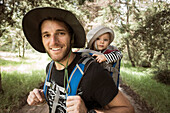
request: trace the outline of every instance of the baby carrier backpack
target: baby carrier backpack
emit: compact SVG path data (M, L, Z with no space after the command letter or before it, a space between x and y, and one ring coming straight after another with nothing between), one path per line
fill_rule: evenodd
M114 63L110 63L108 64L105 62L104 61L101 65L110 72L110 74L112 77L118 88L119 86L119 81L120 73L120 69L121 59L119 60L118 61ZM101 53L104 53L104 55L106 51L109 50L118 51L118 49L114 46L108 46L106 50Z
M107 64L106 62L102 62L101 64L105 70L106 68L110 73L110 74L112 77L117 87L119 87L119 82L120 70L121 58L120 60L116 61L118 62L112 63ZM93 50L87 49L79 50L78 52L82 53L81 54L81 56L92 56L94 54L99 54L100 55L104 53L108 50L113 50L111 51L115 50L119 50L114 46L108 46L106 50L101 53Z
M68 82L67 85L66 89L68 93L69 91L68 95L67 94L65 95L67 99L67 95L68 96L72 96L78 94L78 91L79 85L82 79L84 74L92 62L96 61L95 60L92 56L88 56L84 55L84 57L83 55L81 60L80 58L80 62L78 62L71 73L70 77L69 78L69 83L70 87L68 87ZM49 87L53 87L50 78L51 80L51 76L53 65L54 65L54 61L52 60L50 63L49 68L47 73L46 78L43 89L45 98L48 103L47 91ZM54 99L54 100L52 108L52 113L55 113L56 107L58 103L60 92L59 94L59 90L58 90ZM77 52L77 54L84 54L82 53ZM115 66L117 65L115 64L114 64ZM91 54L90 52L89 54ZM117 83L118 85L118 82Z

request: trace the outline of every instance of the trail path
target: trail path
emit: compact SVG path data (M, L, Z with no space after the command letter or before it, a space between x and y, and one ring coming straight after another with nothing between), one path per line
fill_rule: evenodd
M18 111L15 113L48 113L49 112L48 107L48 105L46 104L38 106L30 106L27 104L24 106Z
M123 85L119 85L121 86L120 89L123 93L129 100L134 107L135 111L135 113L155 113L149 108L148 108L146 104L138 99L137 100L137 96L131 92L129 92L130 90L128 87L122 84ZM29 106L27 103L26 105L21 108L21 109L16 112L17 113L48 113L48 105L46 104L38 106ZM128 93L124 90L125 87L127 91L128 90L129 90L128 92ZM127 94L130 93L132 94Z
M48 62L47 60L48 56L46 54L40 53L36 53L32 54L28 53L25 53L26 58L24 58L24 62L31 64L32 62L32 65L24 64L17 65L13 66L0 66L1 67L1 71L0 69L1 73L3 71L18 71L22 73L23 72L30 71L30 69L33 70L31 69L35 70L40 69L45 69L46 66ZM19 55L15 53L5 52L0 51L0 58L6 60L18 62L22 61L22 58L17 56Z

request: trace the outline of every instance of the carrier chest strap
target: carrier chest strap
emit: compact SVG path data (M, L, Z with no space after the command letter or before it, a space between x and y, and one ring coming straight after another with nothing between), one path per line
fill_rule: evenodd
M60 92L58 87L57 86L56 90L57 88L55 96L53 103L52 109L52 113L55 113L56 109L56 107L58 104Z

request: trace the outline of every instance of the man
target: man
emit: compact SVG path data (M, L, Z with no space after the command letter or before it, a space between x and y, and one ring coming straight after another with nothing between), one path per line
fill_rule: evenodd
M66 88L66 84L68 83L68 78L76 64L82 59L80 55L76 54L71 51L72 47L79 48L84 47L85 43L85 33L83 28L79 22L74 15L70 12L62 9L45 7L46 8L37 8L30 11L24 16L22 26L23 24L23 30L26 37L28 41L32 46L36 50L40 52L47 53L51 58L54 62L52 65L50 80L51 85L47 90L47 102L49 106L49 113L65 113L66 111L69 113L73 113L102 112L130 113L134 112L133 108L129 102L116 87L113 81L108 72L101 67L98 63L94 62L90 64L85 73L80 83L77 95L71 96L64 96L70 93L68 91ZM45 102L44 94L42 89L34 89L29 95L27 101L29 105L35 105ZM47 67L47 72L48 72L51 62Z

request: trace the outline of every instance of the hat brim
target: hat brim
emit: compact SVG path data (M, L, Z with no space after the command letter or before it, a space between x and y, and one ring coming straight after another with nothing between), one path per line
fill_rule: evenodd
M45 7L41 8L37 8L30 11L24 16L22 23L24 33L28 41L34 49L40 52L44 53L46 52L44 47L42 41L40 30L40 23L45 19L50 18L54 18L62 21L66 23L72 28L74 35L74 42L73 47L77 48L81 48L85 46L86 36L85 37L85 32L83 27L79 22L75 16L75 15L70 12L69 11L57 8Z

